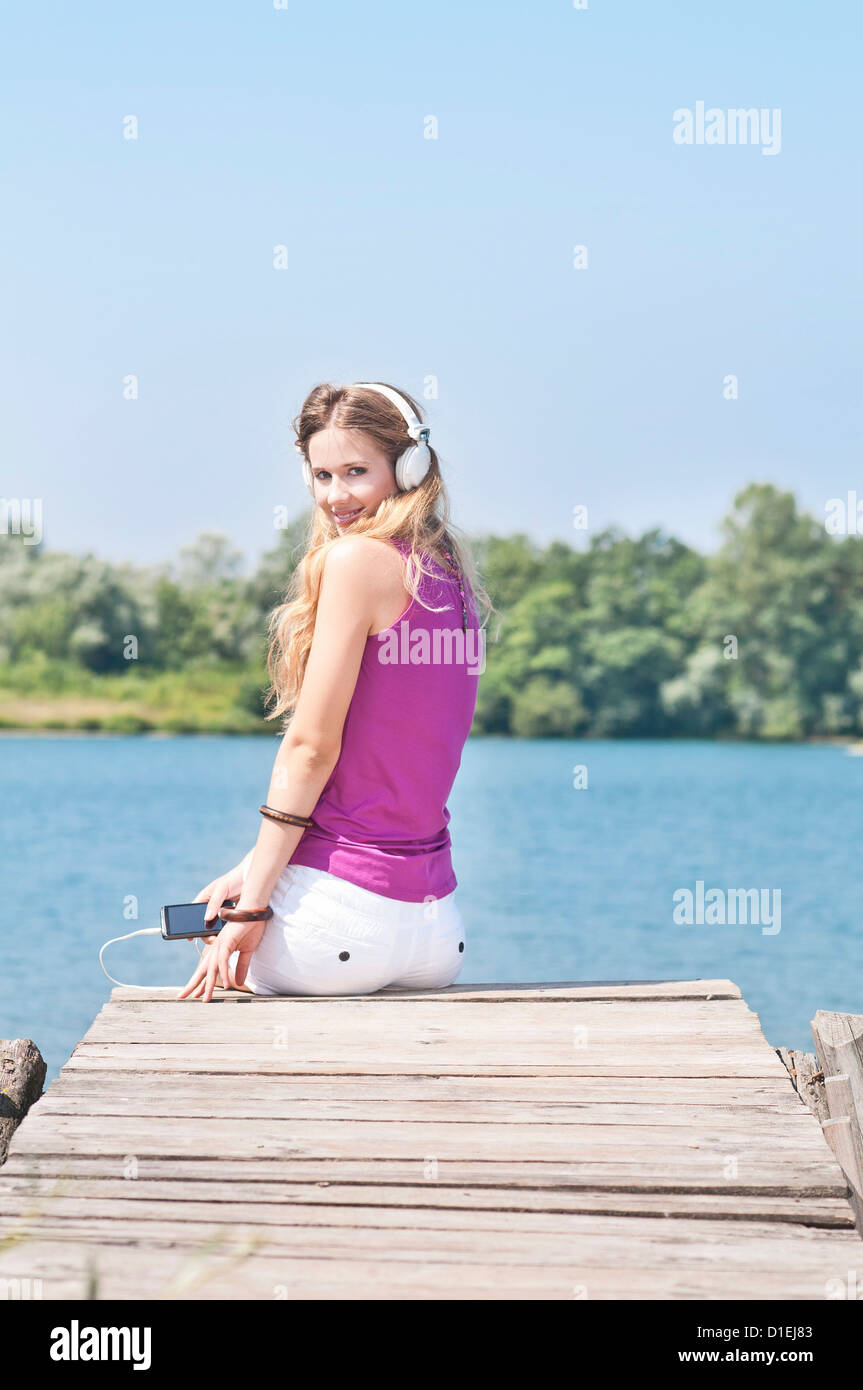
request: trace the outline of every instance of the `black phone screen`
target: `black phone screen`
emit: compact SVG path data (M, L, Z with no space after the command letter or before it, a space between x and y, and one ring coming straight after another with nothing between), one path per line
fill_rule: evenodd
M217 934L225 924L218 916L205 925L204 918L207 906L206 902L165 906L162 910L163 935L166 939L191 937L201 935Z

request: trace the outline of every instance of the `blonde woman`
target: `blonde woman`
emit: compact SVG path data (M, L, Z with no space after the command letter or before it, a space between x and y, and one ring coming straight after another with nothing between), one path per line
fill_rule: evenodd
M336 995L444 987L456 980L465 959L466 934L456 900L447 804L473 718L484 647L477 602L494 611L475 573L468 549L453 538L440 466L415 400L386 383L359 383L349 386L318 385L310 392L294 424L305 479L315 501L305 555L295 570L287 600L270 615L270 718L287 717L254 848L236 868L206 886L195 901L208 900L206 920L211 921L225 902L229 924L213 937L180 997L210 1001L216 984L272 995Z

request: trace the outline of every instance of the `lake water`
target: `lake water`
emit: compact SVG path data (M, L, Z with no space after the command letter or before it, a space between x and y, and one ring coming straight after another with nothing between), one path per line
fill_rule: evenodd
M739 985L771 1044L813 1050L809 1023L818 1008L863 1012L863 962L859 926L863 881L860 823L863 759L848 756L842 747L671 742L469 740L449 806L459 900L468 938L461 982L729 977ZM30 1036L41 1049L53 1079L112 989L97 963L102 941L142 926L158 926L162 903L192 900L208 880L235 864L255 841L278 742L276 738L0 736L0 836L4 962L0 1037ZM700 879L707 890L759 889L772 910L780 892L779 932L757 924L688 924L673 920L675 891L695 888ZM141 984L184 984L195 964L194 946L144 937L109 948L106 964L117 978ZM138 920L124 918L124 903L137 898ZM573 787L576 766L586 767L587 787Z

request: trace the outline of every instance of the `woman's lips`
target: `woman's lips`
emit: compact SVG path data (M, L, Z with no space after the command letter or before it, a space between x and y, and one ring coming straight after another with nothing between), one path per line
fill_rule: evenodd
M364 509L360 507L349 512L341 513L333 511L333 516L337 524L347 524L358 516Z

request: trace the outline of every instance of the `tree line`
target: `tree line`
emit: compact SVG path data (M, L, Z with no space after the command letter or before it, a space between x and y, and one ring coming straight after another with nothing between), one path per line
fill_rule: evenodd
M715 554L703 555L658 529L632 539L614 527L590 536L578 547L558 540L542 547L523 534L471 538L476 564L499 614L491 619L473 733L527 737L634 737L679 736L782 739L863 734L863 537L829 535L824 523L799 510L793 495L766 484L752 484L736 495ZM277 730L263 721L266 619L283 595L302 548L303 519L285 529L250 577L241 573L242 557L224 536L204 534L171 565L142 567L46 550L12 534L0 534L0 690L43 693L105 688L121 699L129 683L151 677L150 704L160 674L181 685L231 688L230 705L240 723L214 712L210 728Z

